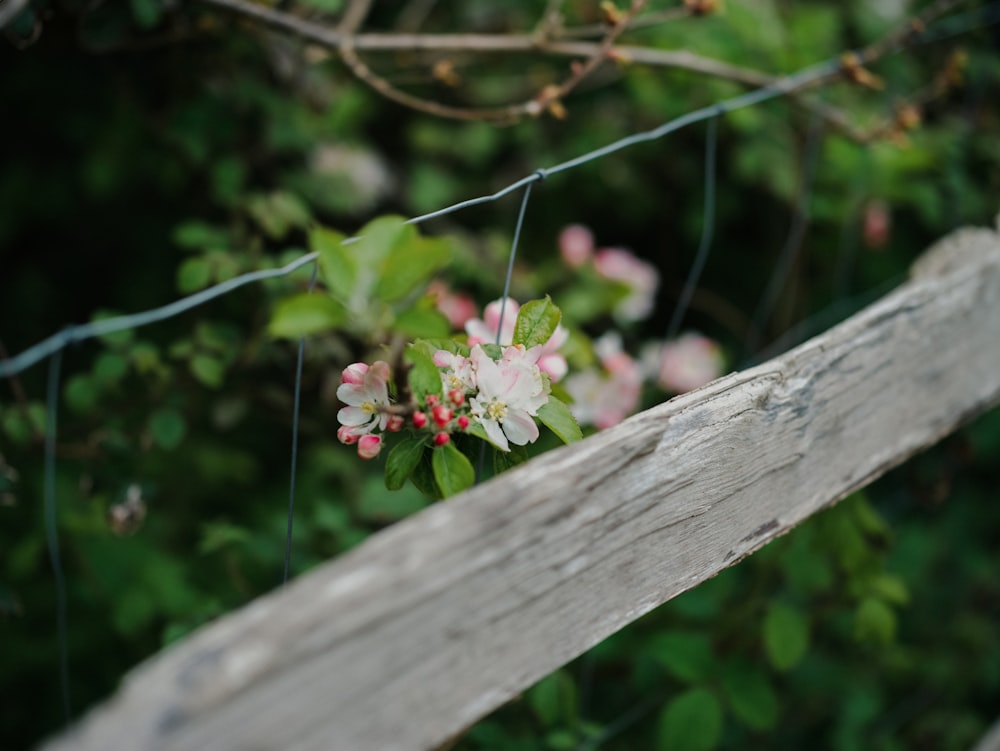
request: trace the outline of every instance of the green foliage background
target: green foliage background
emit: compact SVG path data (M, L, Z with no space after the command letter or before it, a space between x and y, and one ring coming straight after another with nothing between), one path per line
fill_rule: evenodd
M70 322L156 306L248 270L275 267L303 253L318 223L351 233L380 213L414 215L495 190L529 173L741 91L737 85L680 71L630 66L602 71L566 101L568 119L527 121L508 128L440 120L389 104L295 40L262 33L204 5L146 0L100 4L36 1L8 31L0 56L4 138L0 175L0 342L13 354ZM536 686L458 741L460 749L689 748L965 749L995 717L1000 701L1000 582L997 572L999 419L996 412L726 573L663 607ZM274 587L282 574L295 346L266 332L275 302L308 287L307 268L287 279L247 288L164 324L71 348L64 354L57 479L60 530L69 588L70 674L76 712L107 695L130 666L192 629ZM839 85L823 96L863 125L883 116L942 69L956 46L967 55L963 84L927 107L922 125L904 139L860 145L828 132L820 147L808 237L764 342L812 316L808 334L824 329L902 274L919 251L956 225L993 223L1000 191L997 34L987 27L884 60L875 70L888 84L883 93ZM704 127L696 126L537 185L528 213L514 297L571 297L574 285L556 259L556 234L568 222L586 222L604 244L627 245L661 269L664 290L649 324L624 332L630 345L663 331L696 248L702 221ZM45 367L37 366L0 394L0 731L5 747L23 747L60 728L53 585L40 517ZM712 256L688 320L723 343L734 365L747 359L746 328L775 264L799 196L812 116L786 100L727 115L720 123L718 216ZM372 338L343 330L311 338L307 347L293 569L300 573L428 503L412 486L388 494L378 471L361 472L354 452L335 441L339 368L371 353ZM691 51L774 72L787 72L875 39L894 23L864 3L727 0L723 14L635 31L631 42ZM453 90L432 79L427 61L394 54L377 65L435 99L481 102L528 97L565 68L565 61L501 57L458 59L463 85ZM516 210L513 199L432 222L425 232L449 237L451 282L485 302L498 295ZM436 6L427 21L429 31L529 29L543 2L468 2ZM875 198L889 205L894 222L888 247L874 251L862 243L863 206ZM135 482L141 487L148 517L133 534L114 534L107 517ZM594 21L596 2L565 2L569 21ZM371 28L392 28L398 13L388 4L371 19ZM955 30L991 4L969 3ZM340 3L310 4L335 14Z

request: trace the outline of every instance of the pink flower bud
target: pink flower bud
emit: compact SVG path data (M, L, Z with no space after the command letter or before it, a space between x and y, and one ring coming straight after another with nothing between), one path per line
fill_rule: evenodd
M352 445L358 442L359 436L355 433L353 431L354 426L345 425L339 428L337 432L337 437L340 442L346 445Z
M563 229L558 238L559 249L563 260L570 268L578 268L588 261L592 257L594 250L594 236L588 228L579 224L572 224Z
M454 405L459 407L463 405L465 401L465 395L461 390L457 389L452 389L448 394L449 398Z
M380 436L368 434L361 437L358 443L358 454L360 458L367 460L373 459L380 453L382 446L382 440Z
M467 429L470 423L469 417L465 415L461 415L457 420L458 427L463 431Z
M386 425L386 430L389 432L397 432L401 431L405 422L403 415L391 415L388 419Z
M882 248L890 241L892 220L889 207L885 202L878 200L873 200L868 202L864 209L863 222L863 237L866 247L874 249Z
M452 410L442 405L437 405L432 410L432 418L436 425L441 428L445 427L451 420L453 415Z
M434 394L430 394L426 396L426 403L428 407L432 407L436 406L441 402L438 396Z
M435 435L433 441L435 445L440 447L446 445L451 440L449 434L445 432L440 432Z
M350 365L342 371L342 383L359 385L364 383L364 378L369 369L367 364L358 362Z
M413 416L413 423L415 428L419 430L424 428L428 422L427 414L421 411L416 411Z

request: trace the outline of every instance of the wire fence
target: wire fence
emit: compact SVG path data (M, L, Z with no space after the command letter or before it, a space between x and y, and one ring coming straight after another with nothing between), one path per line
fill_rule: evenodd
M677 335L708 259L715 230L718 119L725 114L788 95L838 76L843 65L839 57L804 68L771 84L688 113L646 131L635 133L553 166L541 168L491 194L474 197L408 220L408 224L420 224L467 209L498 201L522 190L504 282L498 333L502 328L518 244L534 185L634 146L655 142L690 125L707 121L704 170L704 197L701 235L696 254L666 328L666 339ZM67 327L14 356L0 360L0 377L12 378L48 358L44 447L44 513L46 538L56 591L56 623L59 654L59 679L63 713L67 726L73 717L69 685L68 622L66 589L57 524L55 480L59 398L63 350L72 344L165 321L252 284L289 275L312 264L309 291L315 289L319 253L310 252L281 267L248 272L157 308ZM823 136L822 127L815 120L810 128L805 150L805 164L793 219L776 266L754 314L748 350L756 351L762 328L772 313L801 244L809 218L810 193L819 160L819 147ZM282 583L289 579L296 490L296 473L299 450L299 425L305 338L298 342L294 382L289 479L289 500ZM925 32L908 46L946 39L1000 21L1000 3L991 3L986 8L951 18L935 35ZM636 719L631 713L607 729L600 739L604 742ZM802 332L799 327L787 335L795 338ZM585 748L596 748L599 743L593 739ZM648 710L638 707L637 717ZM808 329L808 320L799 325ZM359 236L344 241L354 243Z

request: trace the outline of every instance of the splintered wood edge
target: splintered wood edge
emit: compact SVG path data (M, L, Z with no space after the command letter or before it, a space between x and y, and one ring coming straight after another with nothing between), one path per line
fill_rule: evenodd
M1000 241L991 230L962 230L938 244L916 264L911 280L862 312L780 357L671 400L574 445L553 451L453 499L431 507L369 538L362 546L203 628L132 671L117 694L45 749L271 749L404 751L433 748L544 676L660 604L728 567L811 515L859 488L996 402L1000 392Z

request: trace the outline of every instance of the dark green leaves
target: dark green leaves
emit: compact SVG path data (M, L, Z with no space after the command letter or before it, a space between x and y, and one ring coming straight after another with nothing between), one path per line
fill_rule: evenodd
M764 672L749 665L739 662L727 667L723 680L724 693L734 715L750 728L760 731L773 728L777 722L779 710L779 702L775 691Z
M566 404L550 394L549 400L538 410L537 416L540 421L554 433L559 439L568 444L582 439L582 432L579 425Z
M435 481L445 497L454 495L472 486L475 481L475 471L469 459L456 448L453 443L448 443L433 450L432 464Z
M654 658L670 673L679 680L691 683L696 683L708 680L712 673L714 662L710 641L707 634L688 631L674 631L657 635L651 642L650 650Z
M790 606L778 603L769 608L764 618L763 629L764 644L769 658L773 666L779 670L787 670L795 666L806 653L809 642L809 624L805 615L799 610Z
M405 439L391 450L387 456L385 472L385 484L388 490L396 490L400 489L419 463L423 454L427 441L426 437Z
M659 731L659 748L671 751L709 751L717 746L721 736L723 720L722 708L712 692L703 688L695 688L682 693L667 704L660 716Z
M542 300L532 300L521 307L515 325L513 344L521 344L528 348L544 344L548 341L556 330L561 319L561 312L552 302L548 295Z

